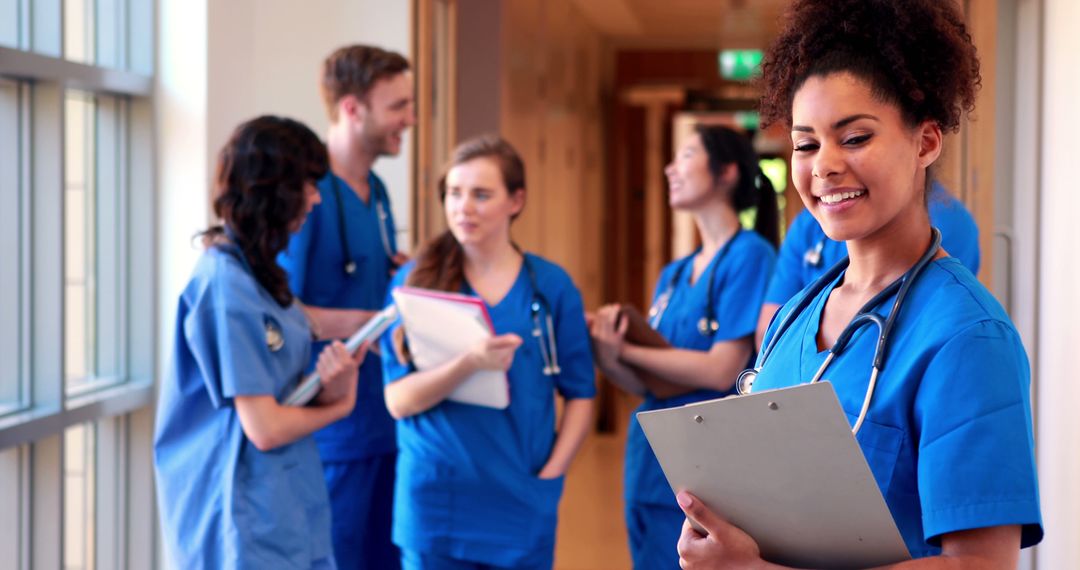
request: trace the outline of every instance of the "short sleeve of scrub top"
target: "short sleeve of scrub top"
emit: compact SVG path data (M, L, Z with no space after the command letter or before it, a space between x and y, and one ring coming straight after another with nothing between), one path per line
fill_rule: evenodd
M914 425L919 434L918 489L923 512L924 539L938 546L942 534L981 527L1023 523L1022 543L1025 547L1038 543L1042 536L1037 483L1033 475L1035 471L1034 444L1031 430L1016 428L1034 425L1027 396L1029 371L1026 355L1015 330L1000 322L984 321L975 324L953 337L935 355L926 370L915 398ZM1002 376L1002 371L1022 371L1016 376ZM1002 381L982 381L999 377Z

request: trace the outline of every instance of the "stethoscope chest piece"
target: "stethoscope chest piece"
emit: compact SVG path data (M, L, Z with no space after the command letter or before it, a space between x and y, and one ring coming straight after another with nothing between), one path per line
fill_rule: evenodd
M736 390L738 395L747 395L751 393L755 381L758 374L758 370L753 368L749 368L740 373L736 381Z
M344 265L344 272L348 275L352 275L356 272L357 266L356 261L349 260Z

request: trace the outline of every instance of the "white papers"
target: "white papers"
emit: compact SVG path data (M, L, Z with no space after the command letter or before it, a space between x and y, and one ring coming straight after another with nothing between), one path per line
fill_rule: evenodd
M494 334L492 324L484 303L477 297L405 287L393 290L392 294L401 316L410 353L417 368L422 371L437 367L460 355ZM454 401L505 410L509 403L509 387L506 372L497 370L482 370L475 373L460 384L447 398Z
M391 305L376 314L345 342L346 348L351 355L366 341L373 341L383 334L398 316L398 312L395 306ZM307 404L318 392L322 383L317 372L312 372L300 383L298 387L285 398L283 405L300 406Z

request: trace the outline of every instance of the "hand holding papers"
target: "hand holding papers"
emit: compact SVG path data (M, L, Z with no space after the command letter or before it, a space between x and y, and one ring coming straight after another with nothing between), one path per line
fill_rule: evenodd
M418 370L426 370L439 366L460 355L471 350L478 344L494 336L493 326L483 301L475 297L413 288L403 287L394 290L392 294L401 316L410 353ZM483 369L476 372L460 384L447 398L454 401L505 410L509 403L509 386L506 373L502 370Z
M637 414L638 419L674 491L689 491L705 505L756 540L764 560L796 567L829 568L855 568L872 567L909 559L909 554L832 388L827 381Z
M352 355L363 343L377 339L397 317L397 310L395 306L390 306L376 314L345 342L346 350ZM302 381L296 389L285 398L283 405L300 406L307 404L318 392L321 384L321 380L317 372L312 372Z

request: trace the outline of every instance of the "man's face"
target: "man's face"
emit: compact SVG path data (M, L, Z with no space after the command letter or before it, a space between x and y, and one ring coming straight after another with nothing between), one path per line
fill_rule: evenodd
M358 135L366 149L373 151L376 156L397 156L400 152L404 131L416 123L414 93L412 72L406 71L396 75L377 80L368 93L366 99L359 101L357 117L358 121Z

